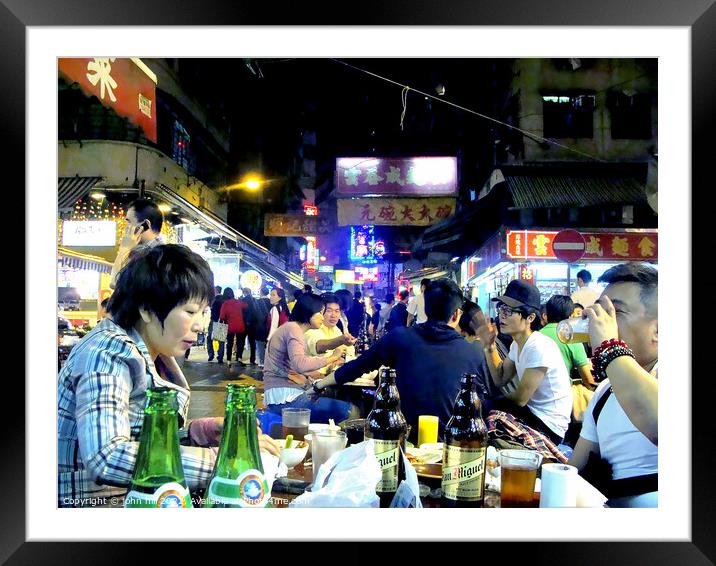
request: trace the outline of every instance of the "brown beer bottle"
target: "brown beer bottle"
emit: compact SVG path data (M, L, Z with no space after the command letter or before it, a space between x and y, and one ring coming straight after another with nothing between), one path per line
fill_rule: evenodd
M481 415L481 404L476 391L477 375L465 373L461 379L461 387L454 404L452 415L445 428L444 435L443 469L442 476L442 507L482 507L484 499L484 488L487 442L487 429Z
M405 470L400 450L405 448L405 441L408 429L407 422L400 409L400 400L396 382L396 373L394 369L382 368L380 372L380 384L375 394L374 406L366 418L365 431L365 438L374 440L376 457L381 467L382 477L375 488L380 500L380 507L389 507L400 483L405 477Z

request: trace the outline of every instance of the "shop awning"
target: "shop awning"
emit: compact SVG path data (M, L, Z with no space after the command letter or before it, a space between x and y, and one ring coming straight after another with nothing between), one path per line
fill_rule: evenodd
M646 204L645 182L647 169L646 164L578 164L554 163L552 164L539 164L504 166L500 168L512 199L514 209L535 208L562 208L599 206L613 204Z
M264 273L275 272L269 277L272 279L287 280L295 286L303 287L306 283L301 278L287 270L285 260L270 251L256 242L227 225L221 218L208 211L200 209L164 185L158 184L153 188L148 188L146 192L154 194L169 204L177 207L221 237L235 243L236 251L242 254L242 260L249 262L259 271L259 266Z
M99 257L76 252L63 247L58 247L58 266L67 267L75 269L95 270L101 273L110 273L113 264Z
M102 177L58 177L58 212L70 212L73 208L77 200L84 197Z

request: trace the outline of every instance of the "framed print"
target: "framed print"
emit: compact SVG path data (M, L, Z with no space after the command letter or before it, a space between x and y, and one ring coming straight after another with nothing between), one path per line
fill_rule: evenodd
M0 486L4 496L0 516L0 561L11 564L90 563L104 556L131 556L125 550L148 552L137 541L166 540L209 542L216 540L266 541L260 548L289 553L292 541L344 541L360 553L364 541L393 541L446 543L500 541L487 547L459 544L482 555L485 550L501 561L508 541L520 541L519 557L551 564L716 564L714 457L710 442L716 431L711 415L711 386L702 355L691 356L708 332L694 332L692 322L708 319L710 273L704 243L712 201L710 188L716 91L716 10L713 0L656 3L584 2L537 4L514 0L498 3L420 1L402 5L370 1L350 6L284 5L209 0L199 3L141 2L94 3L83 0L0 0L5 87L2 96L2 124L9 137L3 161L17 180L5 209L25 213L25 312L21 313L12 294L13 324L24 325L25 388L7 372L8 405L20 413L5 416L4 455L0 468ZM525 515L510 515L510 531L490 519L491 515L425 509L426 521L414 521L419 510L389 510L379 517L363 509L343 509L335 522L332 514L293 509L284 516L322 526L306 534L288 533L288 519L260 509L257 522L238 513L234 536L223 518L214 525L211 512L201 509L182 519L168 514L159 519L129 509L56 509L57 482L44 481L55 472L56 378L54 360L41 360L54 347L55 332L52 321L56 307L52 279L56 266L56 196L49 182L57 176L57 58L89 56L126 57L320 57L344 59L363 57L600 57L616 57L612 43L620 45L625 57L659 57L659 126L659 145L664 163L660 182L668 192L659 241L668 281L662 291L662 307L669 318L661 329L665 341L662 386L674 395L662 395L660 431L670 437L658 465L673 470L662 510L674 508L671 531L666 530L666 517L635 508L632 516L591 509L569 516L570 537L562 540L560 529L540 530L567 520L555 510L524 511ZM444 545L423 544L416 553L446 557ZM133 119L149 115L148 97L138 93L143 106ZM691 262L703 257L693 288ZM390 547L379 551L397 559L403 556ZM534 525L535 533L515 530L515 525ZM680 113L681 121L664 114L666 108ZM648 536L652 521L658 537ZM350 108L343 108L341 118L349 117ZM16 248L18 237L8 241Z

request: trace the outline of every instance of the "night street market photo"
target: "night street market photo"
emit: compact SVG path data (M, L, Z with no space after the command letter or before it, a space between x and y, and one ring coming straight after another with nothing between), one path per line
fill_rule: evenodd
M166 58L64 57L57 59L57 508L601 508L658 508L658 115L657 58Z

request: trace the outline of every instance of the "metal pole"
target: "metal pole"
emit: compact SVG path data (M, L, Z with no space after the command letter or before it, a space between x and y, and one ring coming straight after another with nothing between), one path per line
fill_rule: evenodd
M567 265L567 290L566 294L571 296L570 288L571 290L571 265L569 262Z

